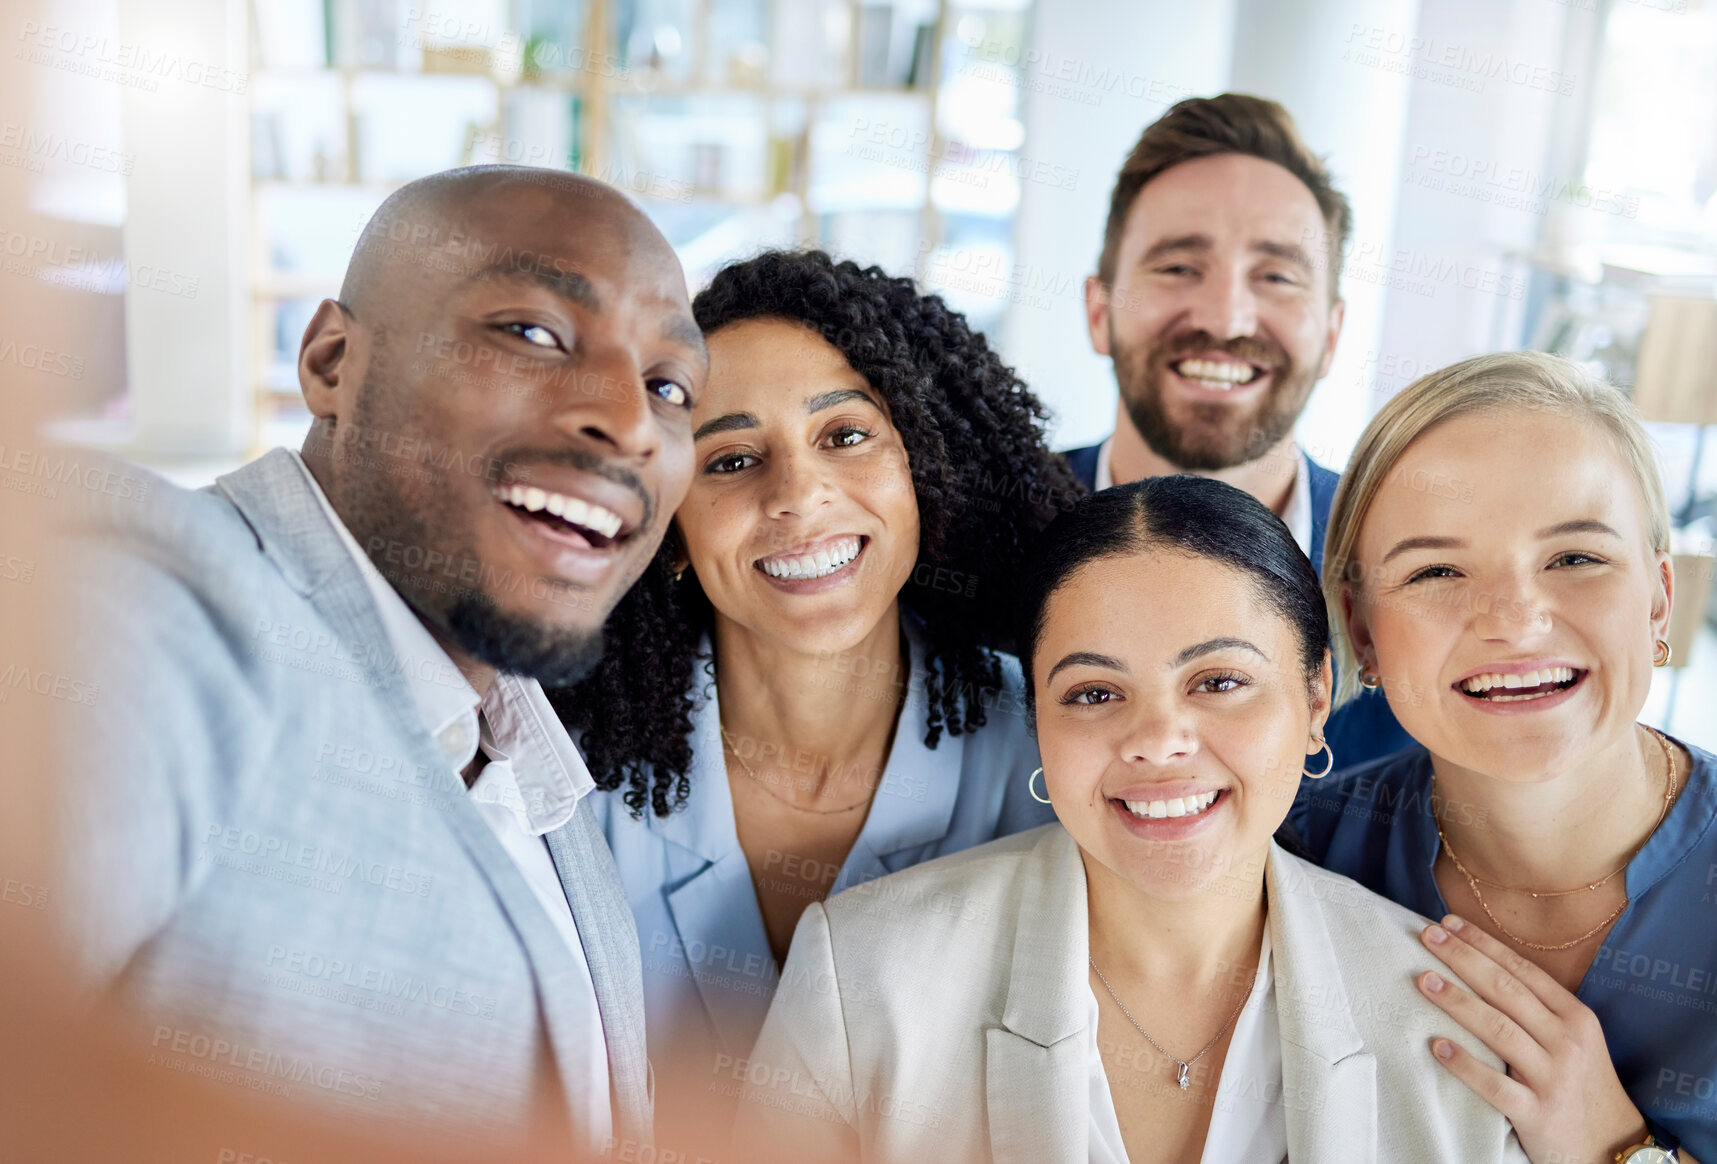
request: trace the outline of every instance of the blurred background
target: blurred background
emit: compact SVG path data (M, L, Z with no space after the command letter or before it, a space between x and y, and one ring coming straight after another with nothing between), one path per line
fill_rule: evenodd
M0 373L47 438L114 449L194 486L307 429L294 369L299 336L319 299L335 294L351 247L376 204L406 180L456 165L496 161L576 170L620 186L648 212L679 251L694 292L721 264L766 246L813 245L917 279L971 317L1054 411L1057 448L1094 442L1114 424L1114 379L1085 339L1080 290L1096 259L1113 174L1141 129L1179 98L1239 89L1283 101L1356 206L1356 233L1342 280L1349 313L1335 364L1301 419L1300 440L1318 461L1340 468L1369 415L1419 374L1481 351L1532 346L1571 356L1634 392L1652 426L1678 527L1677 666L1658 675L1646 719L1717 748L1717 638L1710 542L1717 516L1717 380L1717 5L1710 0L1137 0L238 0L41 0L5 27L8 112L0 115L0 280L6 295Z

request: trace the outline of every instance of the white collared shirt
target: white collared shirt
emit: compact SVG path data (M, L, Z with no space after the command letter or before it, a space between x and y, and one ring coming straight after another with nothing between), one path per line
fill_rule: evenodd
M468 791L473 803L517 867L573 957L580 986L571 1002L576 1013L578 1062L556 1064L562 1074L585 1085L577 1092L583 1105L571 1114L593 1157L606 1150L612 1129L607 1050L594 986L573 913L543 836L565 825L594 784L587 767L535 678L499 673L482 700L407 603L368 558L332 506L298 453L292 453L314 494L362 574L424 724L458 779L481 747L488 761Z
M1285 506L1280 516L1297 544L1309 556L1311 552L1312 526L1309 465L1306 456L1296 447L1294 452L1295 462L1295 474ZM1114 437L1112 435L1099 446L1094 474L1094 491L1108 488L1114 485L1111 458Z
M1269 925L1264 926L1260 959L1249 997L1235 1023L1234 1031L1221 1071L1211 1117L1201 1156L1201 1164L1287 1161L1288 1151L1280 1038L1273 981ZM1090 995L1088 1048L1090 1112L1089 1151L1090 1164L1128 1164L1127 1155L1098 1041L1099 1004L1094 990ZM1165 1064L1164 1080L1173 1080L1173 1064Z

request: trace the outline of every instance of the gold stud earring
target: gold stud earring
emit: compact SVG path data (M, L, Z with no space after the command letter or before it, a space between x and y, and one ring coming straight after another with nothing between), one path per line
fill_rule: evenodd
M1654 667L1664 667L1669 665L1673 653L1670 644L1665 640L1660 638L1655 641L1656 650L1652 659Z

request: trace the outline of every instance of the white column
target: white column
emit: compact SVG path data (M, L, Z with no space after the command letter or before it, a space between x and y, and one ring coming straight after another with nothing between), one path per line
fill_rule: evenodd
M121 0L120 41L103 52L123 89L124 148L137 159L126 184L125 254L126 360L138 452L147 455L216 455L241 453L250 441L253 392L246 256L249 232L249 87L245 0Z
M1033 161L1078 174L1071 190L1051 183L1023 182L1015 232L1017 293L1010 302L1002 341L1003 353L1057 416L1052 438L1058 448L1092 443L1113 429L1117 394L1111 364L1090 350L1079 291L1086 275L1094 275L1115 174L1144 128L1174 102L1188 96L1217 94L1226 87L1237 0L1212 0L1191 4L1149 0L1039 0L1033 11L1025 78L1023 153Z
M1379 347L1400 183L1399 169L1410 94L1410 74L1419 57L1411 47L1418 30L1418 0L1307 0L1289 5L1275 0L1239 0L1230 88L1279 101L1294 118L1306 143L1328 162L1337 185L1353 204L1355 222L1349 269L1341 288L1347 303L1345 323L1332 370L1311 397L1297 430L1304 446L1322 463L1340 469L1370 415L1364 363Z

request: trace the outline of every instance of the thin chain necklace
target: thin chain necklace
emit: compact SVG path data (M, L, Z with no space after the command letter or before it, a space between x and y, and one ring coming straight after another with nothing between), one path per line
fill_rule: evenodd
M1189 1072L1192 1065L1197 1062L1220 1040L1237 1018L1250 994L1250 990L1243 992L1239 1003L1213 1038L1190 1059L1182 1060L1167 1051L1141 1026L1115 992L1104 974L1088 953L1088 961L1113 1000L1136 1030L1161 1054L1175 1063L1177 1067L1177 1081L1180 1089L1185 1090L1189 1089Z
M1465 879L1474 898L1494 926L1506 937L1520 946L1546 952L1560 952L1581 945L1602 931L1619 917L1631 901L1625 894L1622 903L1604 919L1580 936L1566 942L1555 944L1538 943L1519 937L1506 928L1494 914L1478 888L1481 883L1511 892L1537 898L1562 897L1596 890L1626 869L1639 848L1619 867L1603 878L1580 888L1562 891L1536 891L1517 889L1477 877L1468 870L1449 843L1441 824L1432 812L1443 849ZM1661 826L1672 803L1676 786L1676 767L1673 753L1665 736L1649 727L1647 732L1658 740L1666 758L1666 775L1664 803L1657 822L1647 835L1646 840ZM1435 798L1435 779L1433 774L1432 793Z
M723 725L720 729L724 744L748 777L774 799L800 812L822 815L838 815L869 804L875 791L874 786L859 800L851 804L835 808L813 808L798 804L774 791L770 784L757 774L740 754Z

